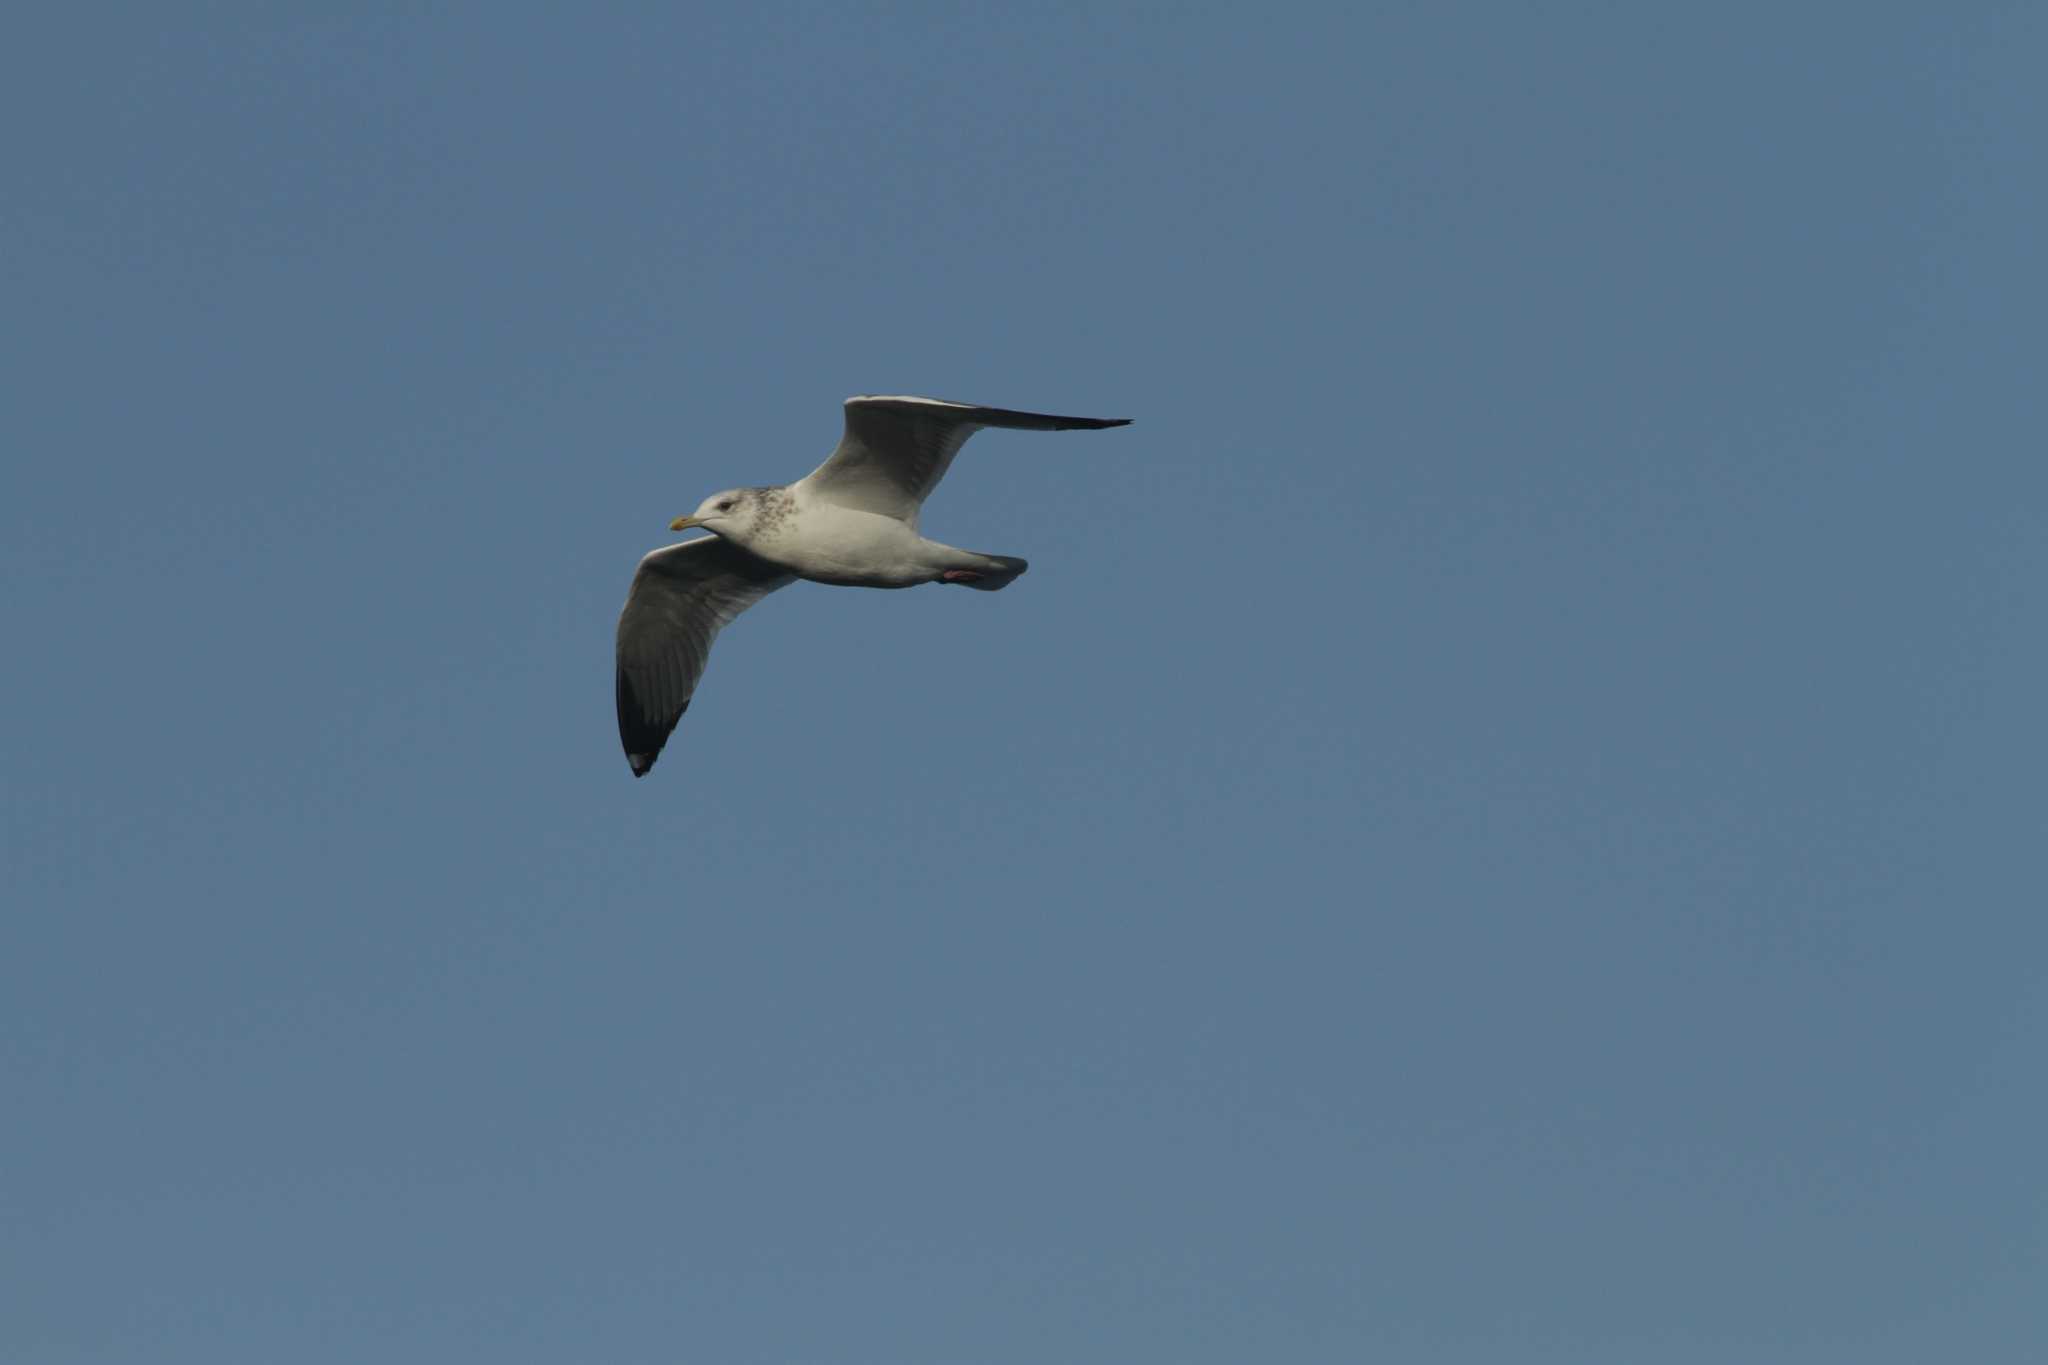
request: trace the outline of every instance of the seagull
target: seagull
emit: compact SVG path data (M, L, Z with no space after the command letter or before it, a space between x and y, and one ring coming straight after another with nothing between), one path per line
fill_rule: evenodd
M700 528L713 534L656 549L640 561L618 624L616 643L616 707L621 741L634 777L646 776L688 706L719 631L767 595L799 579L839 586L903 588L932 582L999 591L1027 570L1025 559L960 550L919 535L920 510L969 436L985 427L1031 430L1101 429L1128 425L1130 421L1032 413L922 397L862 395L845 400L843 437L831 455L812 473L791 485L733 488L706 498L693 514L674 519L671 531Z

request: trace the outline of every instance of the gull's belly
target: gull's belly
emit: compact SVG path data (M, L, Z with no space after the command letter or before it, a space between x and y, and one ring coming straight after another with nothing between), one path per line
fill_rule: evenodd
M937 572L925 552L926 543L914 530L892 517L842 507L814 504L801 510L781 534L761 544L756 551L810 580L848 586L905 587L931 581Z

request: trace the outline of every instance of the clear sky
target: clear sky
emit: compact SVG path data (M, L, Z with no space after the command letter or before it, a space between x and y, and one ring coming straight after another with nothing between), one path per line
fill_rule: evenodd
M0 1358L23 1365L428 1362L1615 1362L2038 1362L2048 1333L2044 797L2048 14L2038 5L755 5L44 5L0 43L0 594L5 916L0 951ZM634 562L709 491L803 475L836 441L841 398L893 391L1136 420L1118 432L978 436L926 511L938 539L1033 561L1004 593L790 588L732 626L660 767L635 783L613 729L611 634Z

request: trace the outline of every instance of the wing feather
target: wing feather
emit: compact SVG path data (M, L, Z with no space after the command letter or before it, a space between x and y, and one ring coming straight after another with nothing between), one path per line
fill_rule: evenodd
M915 529L921 504L938 485L961 446L974 432L986 427L1037 430L1099 429L1126 425L1130 419L1098 419L1017 411L921 397L863 395L846 399L844 434L835 451L799 485L828 502L898 518Z
M794 581L794 576L717 536L673 544L649 553L639 563L617 627L615 692L620 738L635 777L648 773L691 699L706 666L712 642L723 627L768 594Z

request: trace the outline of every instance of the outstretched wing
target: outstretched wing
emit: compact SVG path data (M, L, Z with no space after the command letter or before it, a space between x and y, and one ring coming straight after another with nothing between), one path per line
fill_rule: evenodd
M771 592L795 580L793 575L714 535L679 543L651 552L641 559L618 624L616 644L616 701L620 738L635 777L647 774L688 704L705 667L712 642L723 627Z
M827 502L891 516L915 528L921 504L938 484L963 442L982 427L1040 430L1097 429L1126 425L1130 419L1098 419L1023 412L919 397L895 396L856 396L845 401L845 433L832 455L800 484Z

